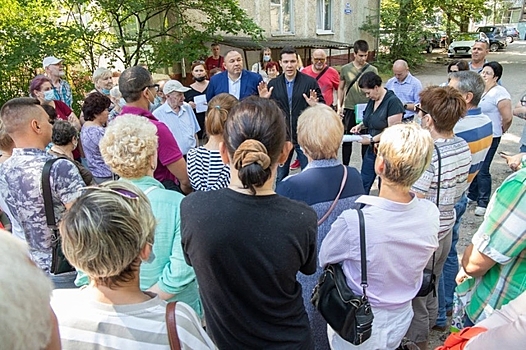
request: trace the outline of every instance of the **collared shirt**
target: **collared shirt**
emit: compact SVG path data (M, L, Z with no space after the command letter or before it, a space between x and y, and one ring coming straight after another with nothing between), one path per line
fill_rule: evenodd
M174 111L166 101L165 103L155 110L153 114L158 120L166 124L173 135L183 155L186 155L191 148L196 147L196 140L195 135L200 129L198 122L192 108L188 103L184 102L180 108L178 113Z
M494 311L517 297L526 290L526 207L526 169L522 169L508 177L494 193L488 206L484 220L472 238L473 248L497 262L483 276L478 278L470 302L466 308L466 312L472 322L476 323L488 317Z
M434 204L424 199L414 196L409 203L401 203L378 197L365 195L358 198L355 203L367 204L362 210L364 215L366 238L366 247L368 283L367 295L372 306L385 309L395 309L408 305L420 288L425 266L438 246L437 233L439 229L439 212ZM348 284L355 293L362 295L360 238L358 214L356 210L346 210L336 220L321 245L319 256L319 262L322 267L328 264L343 262L343 270ZM408 260L408 251L412 255Z
M238 79L234 80L231 79L229 75L227 75L228 81L228 83L229 93L239 99L240 97L241 84L242 72L241 73Z
M68 82L62 79L59 79L59 85L58 89L55 85L53 85L54 93L55 100L59 100L63 102L71 108L73 103L72 90Z
M43 150L34 148L15 148L11 157L0 166L0 194L5 200L14 217L22 227L29 249L32 260L44 271L48 271L51 264L51 233L47 225L41 184L42 180L42 172L45 162L54 157ZM85 184L75 164L71 161L60 159L53 164L50 174L50 183L52 191L54 211L57 223L59 222L65 210L65 204L73 202L81 194L80 190Z
M478 107L467 110L467 115L458 121L453 130L455 135L465 140L468 144L471 153L472 159L467 180L470 184L482 166L488 150L491 145L493 139L492 124L491 119L486 115L481 113L481 109Z
M419 103L420 99L419 95L423 88L421 82L415 77L408 73L407 77L401 82L395 77L389 79L385 86L388 90L392 90L395 94L402 102L404 104L409 103L414 104ZM404 115L404 119L409 118L414 116L415 112L412 110L406 110L406 114Z
M167 167L167 165L171 164L181 159L183 156L177 143L171 132L166 125L157 119L147 110L133 106L125 105L122 109L121 114L131 114L143 116L149 119L150 122L156 126L158 139L158 162L157 167L154 173L154 178L160 181L169 180L176 181L175 176L171 173Z
M328 67L324 74L317 80L323 95L325 102L328 106L332 106L334 102L334 91L338 90L340 80L338 71L332 67ZM315 73L312 68L312 64L304 69L303 68L302 73L306 74L316 79L321 72Z

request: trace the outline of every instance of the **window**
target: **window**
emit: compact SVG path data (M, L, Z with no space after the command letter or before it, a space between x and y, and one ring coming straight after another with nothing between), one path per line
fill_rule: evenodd
M332 0L317 0L317 33L332 32Z
M293 33L293 0L271 0L270 8L271 22L271 30L272 34L284 34Z

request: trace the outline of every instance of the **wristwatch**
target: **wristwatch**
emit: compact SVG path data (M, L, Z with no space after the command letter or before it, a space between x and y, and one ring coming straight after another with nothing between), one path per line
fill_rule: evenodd
M373 145L375 142L373 138L373 136L369 135L370 144Z

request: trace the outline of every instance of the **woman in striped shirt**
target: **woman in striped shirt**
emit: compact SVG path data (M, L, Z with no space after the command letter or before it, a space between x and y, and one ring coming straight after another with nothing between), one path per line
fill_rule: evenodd
M207 191L219 189L227 187L230 182L230 170L229 165L223 163L219 150L219 145L223 140L223 129L230 109L239 102L234 96L226 93L222 93L214 97L208 104L208 108L205 122L206 132L208 136L208 142L203 146L196 148L190 149L187 155L187 161L188 173L191 185L194 191Z

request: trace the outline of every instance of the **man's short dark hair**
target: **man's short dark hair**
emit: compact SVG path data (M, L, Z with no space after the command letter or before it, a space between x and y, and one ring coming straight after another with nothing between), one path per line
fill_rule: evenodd
M35 115L35 109L42 109L38 100L34 98L26 97L22 97L20 98L15 98L8 101L3 105L0 111L0 117L5 126L7 133L10 134L14 132Z
M354 50L354 53L356 54L359 52L357 51L367 52L369 51L369 47L368 43L364 40L356 40L353 46Z
M283 54L295 54L297 59L297 56L298 58L297 52L295 48L291 46L284 46L280 52L280 59L281 59Z
M143 90L154 83L151 75L149 71L143 67L139 66L134 66L123 71L119 79L119 89L124 99L127 103L138 101L140 97Z

